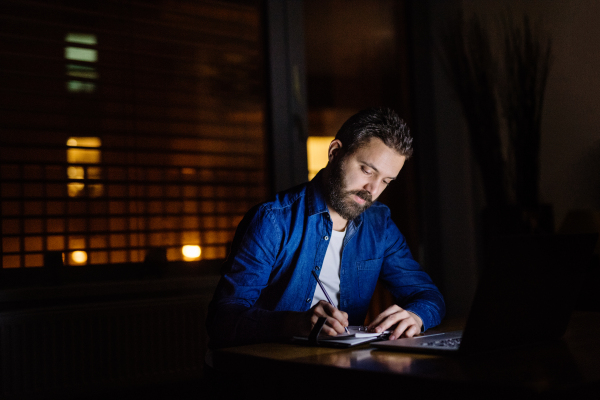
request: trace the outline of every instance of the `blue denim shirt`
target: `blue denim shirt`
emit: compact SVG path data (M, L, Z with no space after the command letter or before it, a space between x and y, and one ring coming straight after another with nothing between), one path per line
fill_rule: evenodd
M320 188L321 176L320 172L312 181L278 194L275 200L256 206L248 212L238 227L230 253L222 268L222 275L209 308L207 323L211 348L246 343L280 340L283 316L285 311L305 311L309 309L317 283L310 271L320 272L333 227L325 200ZM350 325L363 325L377 281L380 277L400 306L420 316L425 330L439 324L445 313L445 304L441 294L430 278L412 257L404 237L393 222L388 207L376 201L372 206L348 224L342 250L340 270L340 295L339 308L348 313Z

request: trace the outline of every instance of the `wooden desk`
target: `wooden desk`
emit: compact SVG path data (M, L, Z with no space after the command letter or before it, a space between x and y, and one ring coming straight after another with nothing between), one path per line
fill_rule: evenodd
M525 398L600 398L600 313L578 312L573 315L567 332L562 340L503 352L467 357L425 355L385 351L371 348L368 344L349 349L338 349L311 347L283 343L249 345L215 351L211 353L216 392L226 396L257 394L263 398L324 398L329 395L355 398L359 396L401 398L414 395L420 398L470 398L497 398L502 399ZM459 321L445 321L436 331L451 330L461 326Z

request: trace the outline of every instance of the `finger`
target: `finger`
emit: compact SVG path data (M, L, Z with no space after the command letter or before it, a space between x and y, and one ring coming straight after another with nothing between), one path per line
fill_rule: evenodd
M323 334L333 336L337 336L337 334L344 333L345 331L344 327L340 322L335 319L330 317L326 317L326 319L325 323L321 329L320 334ZM313 328L316 323L316 321L313 325Z
M402 310L388 316L376 326L372 327L372 331L379 332L383 332L390 329L400 322L406 319L410 319L410 314L405 310L398 308ZM398 329L397 325L394 329Z
M420 331L420 329L415 325L411 325L404 333L405 337L413 337L419 333Z
M337 320L343 326L348 326L348 314L338 309L329 303L323 300L318 303L320 305L326 314L323 316L328 316L333 318Z
M327 302L321 301L313 307L313 313L312 322L313 326L316 324L319 317L326 317L326 322L325 329L322 329L322 332L332 335L345 332L345 328L344 327L348 325L347 313L338 310Z
M408 317L401 320L393 331L389 338L391 340L395 340L393 339L400 338L404 333L406 336L406 331L412 326L414 325L414 321Z
M423 326L423 322L420 316L412 312L408 311L408 312L411 316L416 322L417 324L418 332L419 334Z
M377 327L379 327L382 322L390 316L403 310L402 308L396 305L392 305L385 310L381 313L370 323L369 328L370 331L375 331L380 332L388 328L387 327L378 330ZM388 325L388 327L390 326L392 325Z

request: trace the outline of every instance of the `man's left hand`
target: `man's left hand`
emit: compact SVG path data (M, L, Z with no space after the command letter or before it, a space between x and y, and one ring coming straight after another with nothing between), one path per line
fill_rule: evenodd
M381 333L396 325L389 337L389 340L394 340L402 336L407 337L412 337L420 332L423 324L421 318L415 314L402 308L397 305L392 305L376 317L369 326L369 331Z

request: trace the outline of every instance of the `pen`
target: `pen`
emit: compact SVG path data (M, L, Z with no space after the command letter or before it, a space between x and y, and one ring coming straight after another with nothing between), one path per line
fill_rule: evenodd
M324 286L320 280L318 276L314 270L311 271L316 280L326 297L328 301L331 305L335 307L329 295ZM347 327L344 327L345 331L349 334L350 333Z

